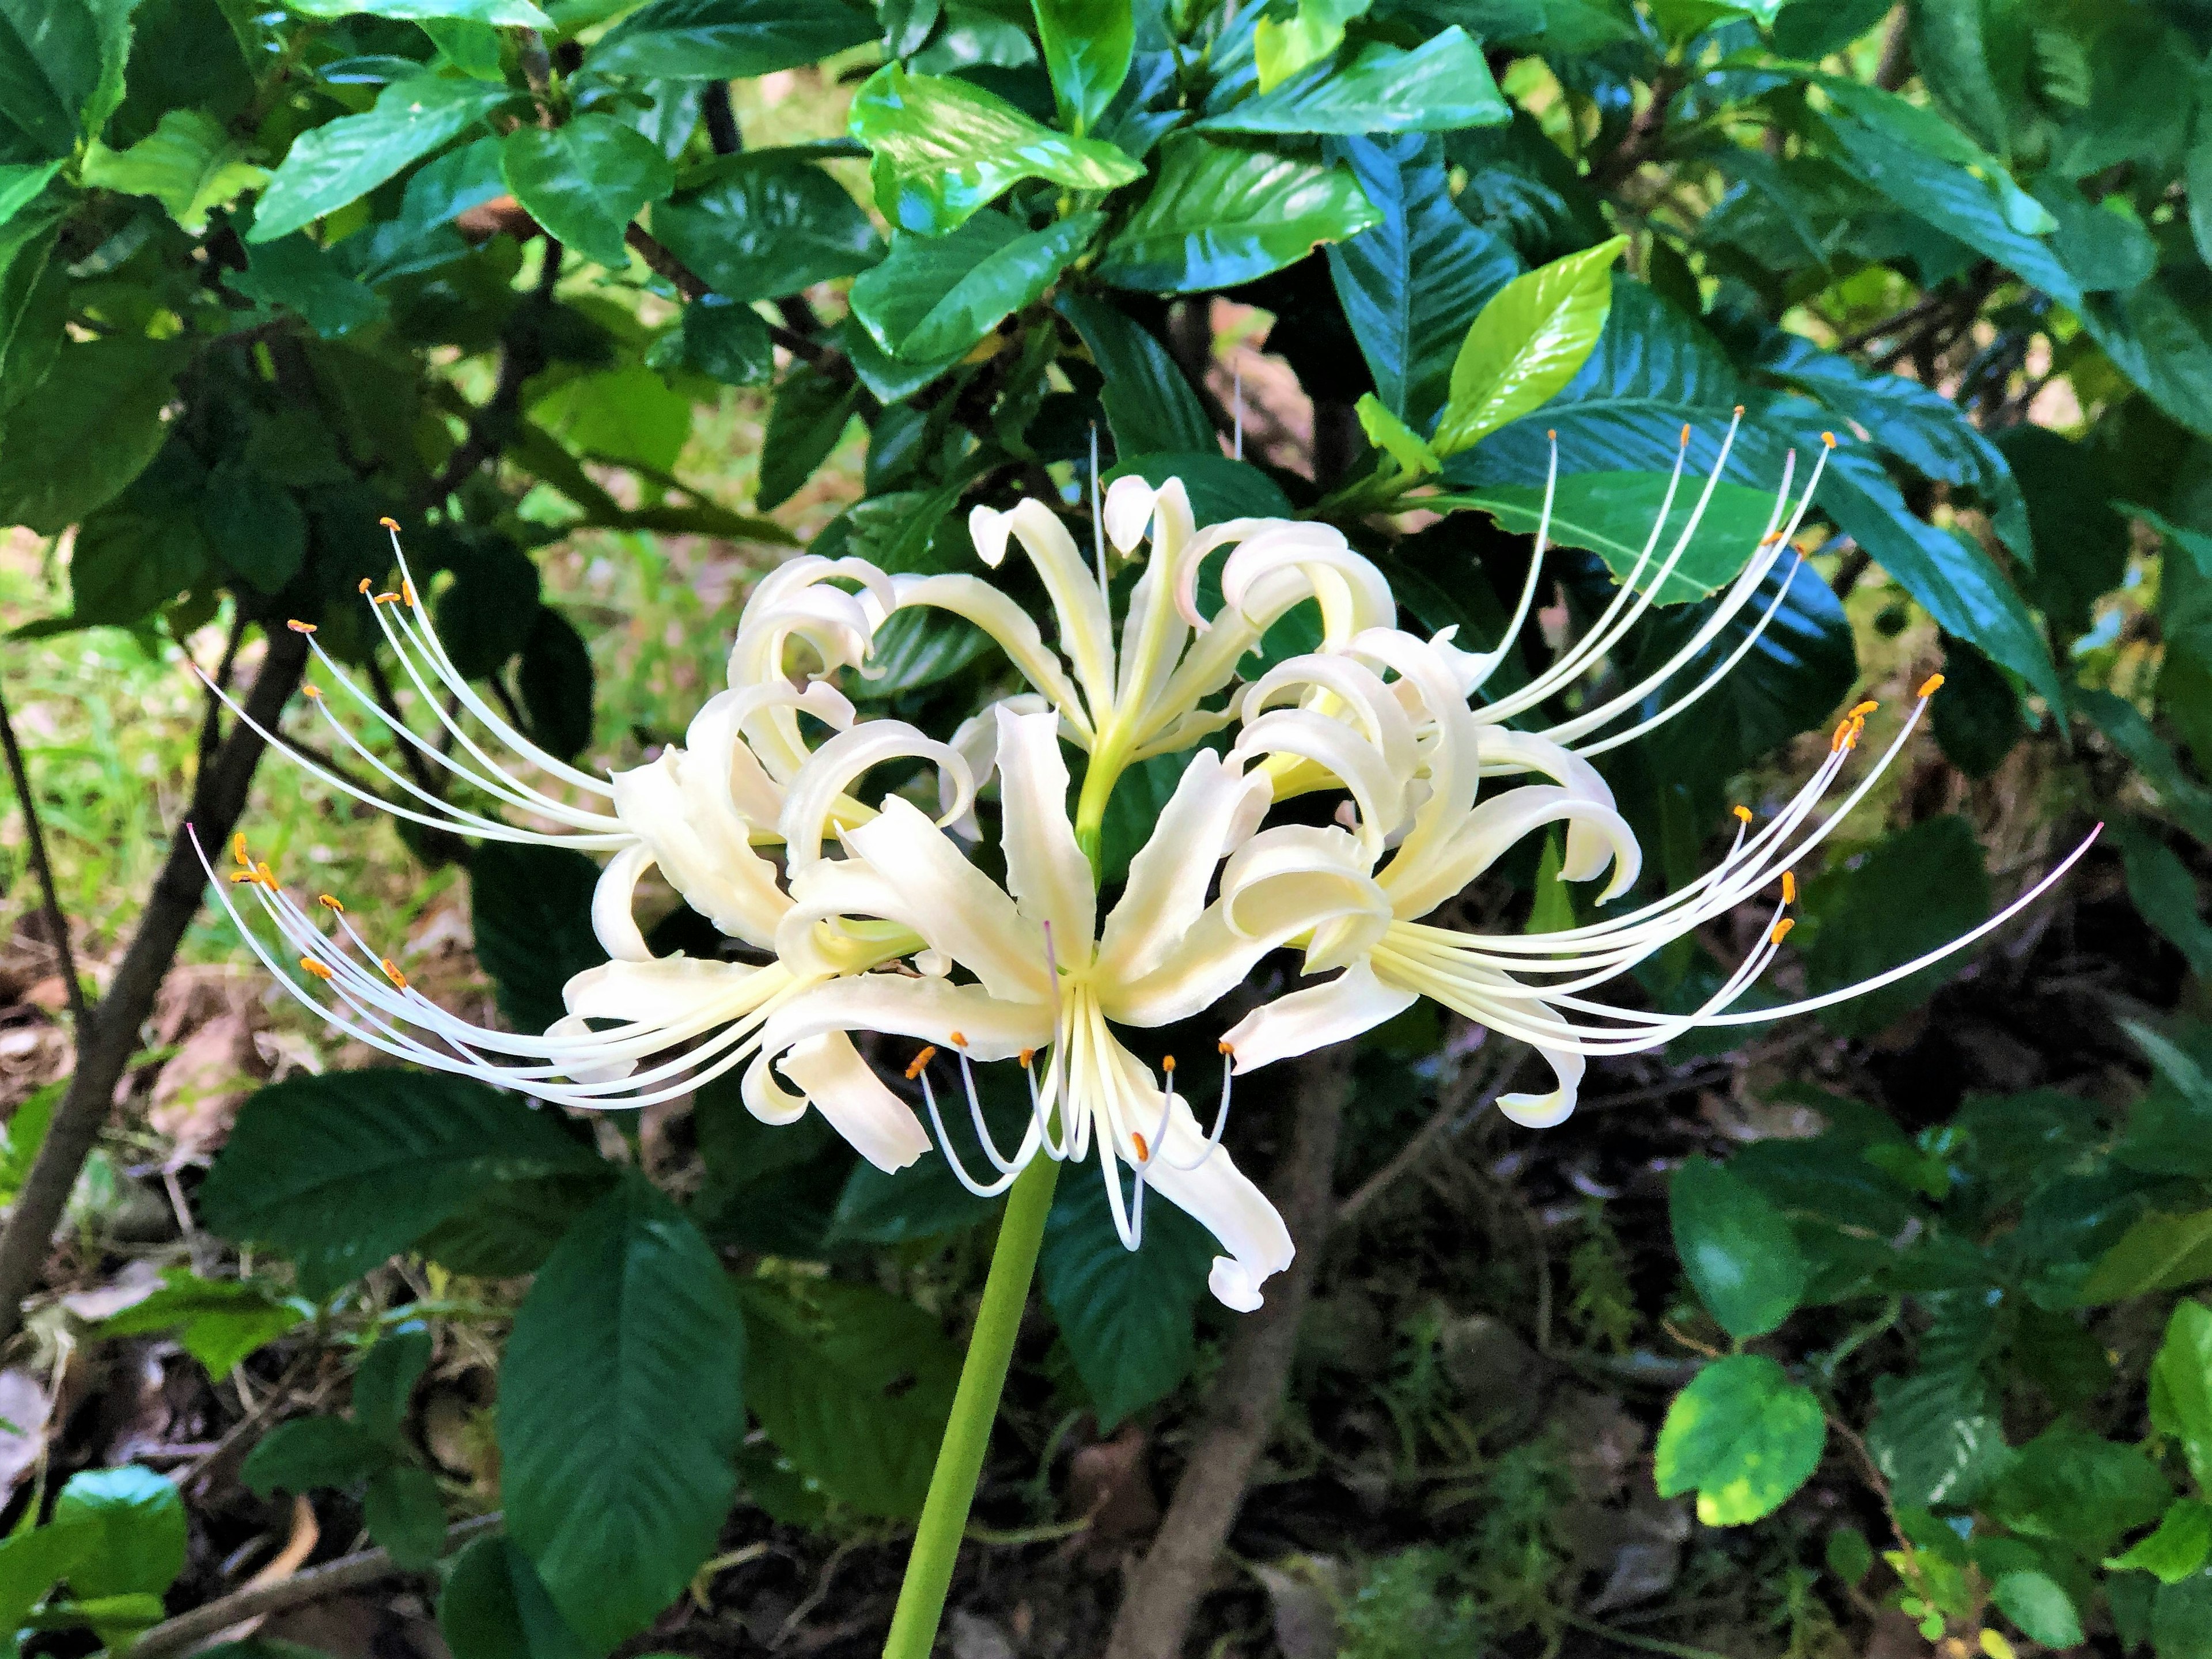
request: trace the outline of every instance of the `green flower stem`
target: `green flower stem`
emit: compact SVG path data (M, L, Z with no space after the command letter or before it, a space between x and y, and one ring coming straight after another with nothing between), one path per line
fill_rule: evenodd
M1011 1362L1056 1182L1059 1164L1040 1154L1018 1176L1010 1190L981 1304L884 1651L884 1659L928 1659L935 1638Z

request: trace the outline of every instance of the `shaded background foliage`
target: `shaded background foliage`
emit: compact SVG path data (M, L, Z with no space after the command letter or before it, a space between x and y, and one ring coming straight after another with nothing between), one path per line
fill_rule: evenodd
M966 507L1033 492L1076 511L1098 469L1185 477L1204 517L1296 513L1333 521L1389 574L1413 624L1487 643L1507 622L1555 432L1564 550L1504 684L1603 607L1640 544L1680 442L1705 469L1740 409L1711 523L1620 664L1623 684L1691 637L1790 453L1840 437L1771 628L1695 714L1606 760L1656 890L1713 856L1734 801L1781 798L1842 706L1945 673L1932 733L1804 880L1803 986L1839 986L1973 926L2098 817L2112 836L2057 901L1989 951L1796 1026L1595 1066L1583 1114L1533 1138L1486 1113L1518 1060L1479 1032L1413 1013L1361 1044L1344 1104L1335 1218L1266 1458L1190 1640L1222 1653L1504 1653L2212 1652L2212 1047L2203 884L2212 835L2212 15L2197 4L1860 0L20 0L0 9L0 470L9 673L70 925L58 932L10 840L4 1299L44 1287L3 1372L0 1455L21 1528L0 1546L0 1632L31 1651L179 1650L191 1609L368 1540L431 1592L379 1590L230 1650L526 1655L872 1649L948 1405L994 1218L933 1160L885 1177L810 1119L769 1131L724 1086L639 1121L568 1122L463 1081L374 1069L220 974L178 821L227 837L258 747L169 672L185 653L273 718L300 677L299 617L395 711L429 715L387 672L359 586L392 579L380 517L398 517L454 659L546 748L627 765L677 736L751 574L799 543L910 572L967 568ZM1208 1243L1171 1210L1125 1255L1095 1182L1061 1193L950 1641L962 1656L1100 1652L1168 1491L1207 1479L1206 1413L1276 1410L1203 1295ZM319 784L272 770L254 790L255 842L376 896L424 981L537 1028L596 949L580 856L384 832ZM888 626L866 705L935 724L1000 689L979 635L933 612ZM1498 343L1589 357L1542 404L1471 401ZM1723 928L1650 963L1640 994L1695 1006L1748 940ZM1535 848L1468 915L1505 928L1573 912ZM1177 776L1175 757L1131 771L1107 826L1112 879ZM1233 1127L1239 1159L1285 1158L1297 1091L1278 1081ZM70 939L97 996L71 1056L52 1025L71 989ZM718 948L679 908L655 948Z

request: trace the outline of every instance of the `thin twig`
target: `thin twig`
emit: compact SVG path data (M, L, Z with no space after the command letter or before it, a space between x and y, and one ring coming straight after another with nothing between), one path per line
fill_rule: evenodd
M71 1016L74 1036L80 1047L85 1040L89 1012L76 968L66 919L61 907L33 793L21 751L3 699L0 699L0 743L4 743L5 757L12 783L23 812L28 850L40 886L45 926L58 956Z
M687 302L699 300L711 292L710 287L673 252L634 221L625 230L625 241L656 274L670 283ZM849 363L840 355L783 325L767 324L772 343L841 382L849 382L854 377Z
M496 457L513 434L520 415L524 386L546 366L542 327L546 313L550 310L562 262L562 245L549 234L544 236L543 258L537 283L529 298L517 307L502 331L501 362L493 393L470 417L465 434L424 495L424 507L440 506L485 462Z
M419 1571L398 1565L387 1549L373 1548L311 1567L268 1585L240 1590L154 1626L129 1645L132 1659L155 1659L187 1651L196 1644L246 1620ZM499 1530L503 1516L495 1513L463 1521L447 1528L441 1553L450 1553L474 1539Z

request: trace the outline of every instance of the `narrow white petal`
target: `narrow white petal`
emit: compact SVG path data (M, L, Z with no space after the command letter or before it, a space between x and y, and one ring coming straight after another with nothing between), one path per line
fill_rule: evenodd
M1051 1011L1043 1002L1013 1001L993 997L980 985L956 986L942 979L910 977L896 973L875 973L833 980L804 992L780 1006L762 1029L763 1051L775 1054L830 1030L868 1030L903 1036L965 1054L976 1061L1000 1060L1048 1046L1054 1035Z
M797 1084L841 1136L874 1166L889 1173L908 1167L932 1149L928 1135L915 1112L878 1079L842 1031L811 1037L783 1054L777 1066Z
M1368 961L1361 959L1328 982L1289 993L1251 1012L1224 1036L1238 1074L1350 1039L1384 1024L1419 1000L1415 992L1382 984Z
M1579 1085L1585 1070L1585 1059L1580 1052L1535 1045L1538 1052L1553 1070L1558 1086L1546 1093L1522 1092L1501 1095L1496 1103L1500 1111L1514 1122L1530 1128L1549 1128L1565 1121L1574 1110L1577 1102Z
M1051 713L1019 714L1001 705L998 712L997 760L1001 780L1002 848L1006 863L1007 884L1024 915L1035 924L1050 923L1060 962L1064 968L1080 969L1089 964L1096 926L1096 895L1089 861L1076 841L1067 807L1069 774L1060 749L1057 716Z
M595 887L592 907L592 924L601 946L616 960L639 963L649 961L653 956L632 913L635 883L655 861L651 848L635 843L621 850L603 869Z
M1265 779L1244 775L1212 750L1200 750L1193 757L1142 849L1132 859L1123 893L1103 927L1097 965L1100 978L1118 982L1139 979L1157 968L1203 912L1216 866L1249 831L1248 818L1255 807L1264 807L1267 792Z

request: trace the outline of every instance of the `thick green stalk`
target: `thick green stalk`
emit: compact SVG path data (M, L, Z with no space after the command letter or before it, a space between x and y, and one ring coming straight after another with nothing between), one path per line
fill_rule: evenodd
M980 1308L886 1642L883 1659L928 1659L936 1636L1012 1358L1056 1182L1058 1164L1040 1154L1021 1172L1010 1190Z

